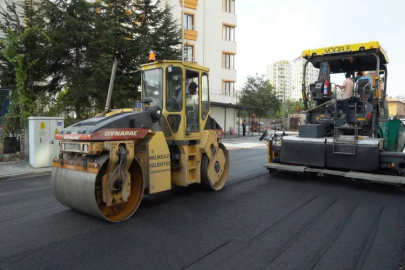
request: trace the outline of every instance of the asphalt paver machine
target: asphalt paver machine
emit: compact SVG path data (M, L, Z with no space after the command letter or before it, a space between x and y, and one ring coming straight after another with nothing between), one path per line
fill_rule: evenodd
M303 51L302 56L307 60L303 66L302 97L305 109L306 119L305 124L299 126L299 133L277 132L265 132L260 139L268 139L268 163L264 165L270 173L278 170L300 172L321 175L336 175L349 178L398 185L405 184L405 156L403 152L405 144L405 126L399 119L389 119L388 105L386 100L388 75L388 58L386 53L377 41L372 42L337 46ZM349 98L350 125L345 125L346 118L343 101L338 98L340 90L336 89L336 84L331 81L329 74L341 74L343 79L346 72L353 75L357 72L362 72L370 77L359 79L355 82L353 97ZM306 77L307 67L310 63L316 68L320 68L320 75L317 82L307 82Z
M106 111L93 118L74 124L55 136L60 142L60 155L53 160L52 184L55 197L62 204L76 210L117 223L128 218L137 210L144 194L153 194L171 189L172 185L185 186L199 184L211 190L220 190L225 185L229 170L229 154L222 142L224 131L210 115L208 69L188 62L174 61L155 61L141 66L142 78L142 97L143 109L135 109L131 108L110 110L109 105L111 97L111 82L107 100ZM193 96L187 86L192 82L198 87Z

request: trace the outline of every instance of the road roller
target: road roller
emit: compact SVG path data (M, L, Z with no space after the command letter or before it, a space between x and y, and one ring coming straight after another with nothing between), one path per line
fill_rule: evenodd
M53 160L52 183L54 196L62 204L75 210L113 222L120 222L132 216L139 206L143 196L170 190L173 185L186 187L195 184L213 191L221 190L226 183L229 171L229 152L221 142L225 132L210 115L209 69L189 62L165 60L150 62L140 66L142 99L140 108L109 109L116 67L116 60L113 67L105 111L92 118L72 125L55 135L55 139L59 140L60 152Z

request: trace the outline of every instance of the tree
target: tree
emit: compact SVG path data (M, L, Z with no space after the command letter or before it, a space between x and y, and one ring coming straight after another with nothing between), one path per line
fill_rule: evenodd
M46 51L49 41L48 37L42 30L40 24L36 26L35 17L34 18L35 11L32 5L28 3L18 6L14 3L6 2L6 9L1 9L0 14L3 19L0 28L5 37L0 39L0 74L2 74L2 83L4 87L8 87L12 89L10 97L10 105L4 121L4 131L3 136L7 136L15 130L27 125L29 116L34 115L43 108L36 107L37 96L44 92L41 83L45 81L46 76L46 68L44 62ZM16 11L19 6L23 11L22 16Z
M125 107L139 99L141 94L137 90L140 85L139 65L148 62L149 52L153 51L158 59L165 59L178 60L180 56L179 46L180 42L180 32L177 23L173 20L169 8L160 1L140 0L136 1L128 0L101 0L95 4L97 11L95 33L97 37L91 49L93 53L93 74L92 79L94 87L94 95L98 109L102 109L106 98L110 75L111 65L114 58L118 59L118 65L115 80L112 102L113 107Z
M295 114L293 113L298 113L297 110L297 106L300 106L301 111L304 107L304 105L302 101L300 101L286 100L285 103L285 116L287 116L289 112L290 113ZM280 110L277 113L277 117L283 118L283 105L281 102L280 106Z
M84 0L74 0L69 2L62 0L56 0L55 2L45 1L41 7L44 13L43 17L49 19L48 28L54 49L51 55L51 62L54 68L51 76L56 84L69 89L64 95L69 96L78 118L87 117L83 109L91 107L98 111L103 109L107 95L113 60L115 57L118 61L111 107L124 107L140 98L140 94L137 90L140 83L139 65L147 63L150 50L154 51L158 59L179 59L179 49L175 47L180 44L180 32L168 9L164 7L161 1L140 0L136 1L128 0L102 0L91 3Z
M69 90L66 94L70 103L70 107L74 108L78 119L82 119L88 116L88 109L92 104L92 99L91 90L93 85L91 81L93 64L90 47L96 38L94 34L95 20L94 4L90 3L85 0L74 0L70 1L62 0L57 0L53 2L46 0L40 2L38 12L41 16L47 32L51 40L51 48L48 53L48 65L50 66L49 75L51 79L49 89L54 99L58 92L65 88Z
M255 76L248 76L247 81L244 85L242 89L240 100L240 105L245 106L258 108L262 109L262 115L265 117L274 117L276 113L280 108L280 103L276 97L274 89L270 83L269 80L265 79L264 75L260 75L256 74Z
M15 109L10 105L9 119L22 119L28 115L50 115L74 110L78 119L90 117L93 112L104 108L111 72L111 68L114 57L119 61L114 86L112 105L116 107L125 106L139 98L141 93L137 91L140 81L139 65L146 63L150 51L154 51L158 59L169 59L176 60L180 58L180 34L179 25L173 20L169 8L160 0L101 0L97 1L77 0L41 0L38 5L24 4L22 13L17 12L15 4L7 3L7 10L0 11L3 18L0 29L7 36L0 45L0 77L3 85L20 90L12 93ZM56 109L44 111L43 106L39 106L40 102L46 105L58 104ZM64 89L63 95L58 99L58 93ZM61 109L62 104L67 106L66 110Z

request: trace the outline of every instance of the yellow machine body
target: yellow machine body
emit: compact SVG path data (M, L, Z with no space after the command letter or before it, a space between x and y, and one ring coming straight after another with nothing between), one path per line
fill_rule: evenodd
M142 65L142 95L143 110L129 108L110 111L99 114L95 117L69 127L54 137L60 140L60 155L54 158L53 166L52 181L55 196L59 202L73 209L115 222L127 219L136 211L144 194L153 194L171 189L172 185L185 186L198 183L211 190L220 190L225 185L229 171L229 154L222 142L223 132L215 120L210 117L209 100L208 69L194 64L177 61L160 61ZM192 88L193 83L198 88L195 92Z

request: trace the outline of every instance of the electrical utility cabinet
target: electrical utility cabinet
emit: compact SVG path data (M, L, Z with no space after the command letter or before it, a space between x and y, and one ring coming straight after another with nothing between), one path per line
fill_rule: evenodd
M53 158L59 155L59 141L54 139L55 134L59 134L64 128L64 118L60 117L29 117L29 161L31 166L35 168L48 167L52 166L52 162Z

